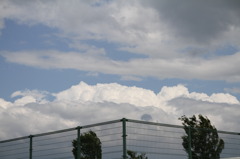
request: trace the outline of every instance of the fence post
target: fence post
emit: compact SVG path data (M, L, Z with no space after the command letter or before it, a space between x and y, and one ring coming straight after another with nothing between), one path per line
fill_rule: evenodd
M188 146L189 150L188 148L189 159L192 159L192 155L191 144L191 139L192 141L191 136L191 126L189 126L188 129Z
M30 140L29 151L29 159L32 159L32 141L33 135L31 135L29 136Z
M78 126L77 129L77 159L80 159L81 157L81 153L80 146L81 145L80 141L81 143L80 138L80 131L81 127Z
M122 132L123 146L123 159L127 159L127 152L126 137L127 137L126 130L126 123L127 119L125 118L124 118L120 121L122 121Z

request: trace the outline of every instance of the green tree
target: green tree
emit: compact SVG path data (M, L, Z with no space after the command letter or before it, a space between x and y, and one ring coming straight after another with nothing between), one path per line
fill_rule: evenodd
M217 129L213 126L208 118L203 116L199 113L198 118L194 115L191 117L187 118L185 115L178 119L181 120L184 127L184 128L186 135L182 136L183 142L182 144L186 152L188 153L189 159L218 159L220 158L220 154L224 148L224 141L218 135Z
M80 135L80 145L81 159L101 159L102 157L101 142L99 138L97 137L96 133L90 130L90 131L84 133ZM77 159L77 147L78 149L77 143L77 139L76 139L72 141L72 145L73 147L72 152L75 158L76 159Z
M138 155L137 154L136 152L128 150L127 153L128 157L126 158L131 159L148 159L148 158L145 153L142 153Z

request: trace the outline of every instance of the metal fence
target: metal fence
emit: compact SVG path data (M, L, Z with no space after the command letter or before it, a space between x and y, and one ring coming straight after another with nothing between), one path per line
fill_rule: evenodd
M1 141L0 142L0 159L74 159L74 156L72 152L73 147L72 145L72 141L78 138L81 134L90 130L96 133L102 144L102 159L124 159L128 158L127 151L133 151L139 154L145 154L150 159L186 159L190 157L185 151L182 145L182 136L186 134L182 126L165 124L150 122L127 119L123 118L123 119L89 125L57 131L33 135ZM240 158L240 133L222 131L218 131L218 135L225 141L225 147L219 158Z

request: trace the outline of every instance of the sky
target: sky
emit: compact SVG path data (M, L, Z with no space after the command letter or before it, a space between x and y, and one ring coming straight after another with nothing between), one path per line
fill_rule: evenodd
M218 129L240 132L239 120L240 110L240 0L232 0L193 1L187 0L102 0L51 0L47 1L43 0L0 0L0 136L0 140L61 129L111 120L126 118L172 124L182 124L178 119L181 115L191 116L198 113L207 116Z

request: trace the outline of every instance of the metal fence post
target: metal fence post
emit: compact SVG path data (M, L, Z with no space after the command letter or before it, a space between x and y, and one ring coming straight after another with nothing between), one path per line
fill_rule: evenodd
M32 141L33 135L31 135L29 136L30 140L29 151L29 159L32 159Z
M127 152L126 137L127 137L126 130L126 123L127 119L124 118L120 121L122 121L122 132L123 146L123 159L127 159Z
M188 129L188 144L189 150L188 148L189 159L192 159L192 155L191 144L191 139L192 141L191 134L191 126L189 126Z
M81 127L77 127L77 159L80 159L81 157L81 151L80 146L81 144L80 141L81 143L80 138L80 131Z

